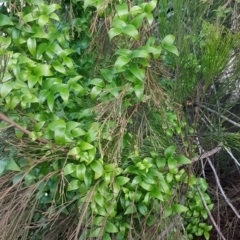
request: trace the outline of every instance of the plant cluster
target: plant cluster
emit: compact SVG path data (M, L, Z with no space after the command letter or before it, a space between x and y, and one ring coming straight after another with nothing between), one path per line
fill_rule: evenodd
M0 160L0 173L3 177L7 174L6 170L19 171L14 177L11 176L12 186L8 188L9 193L19 188L25 193L24 198L33 209L30 219L21 224L33 223L37 227L28 233L26 239L33 237L41 239L49 231L56 220L69 215L73 224L72 232L63 233L59 238L80 239L151 239L155 237L173 236L177 230L183 239L185 234L190 239L203 235L207 240L212 227L207 223L208 211L213 209L213 205L207 192L208 186L206 180L193 174L190 169L194 155L193 136L196 132L197 124L188 124L180 105L174 102L179 93L172 97L170 93L178 84L164 75L165 66L160 75L154 73L155 65L167 66L171 69L179 55L174 36L169 33L162 35L153 34L160 25L156 16L158 1L117 1L88 0L82 1L74 0L64 7L70 11L64 17L71 22L68 26L61 17L63 13L59 4L48 4L43 1L27 1L18 7L11 3L12 10L6 14L0 13L1 41L0 116L2 128L14 127L16 136L19 141L12 143L15 149L8 157ZM202 62L198 60L194 54L189 54L178 64L184 69L189 69L197 74L203 73L207 80L222 69L226 63L224 56L228 49L220 55L214 56L217 47L221 47L221 34L206 37L210 27L215 34L220 32L210 24L205 23L200 36L201 42L199 49L202 53ZM187 75L183 74L179 89L186 88L179 101L184 101L196 82L185 83ZM100 39L103 31L108 33L110 51L100 52L101 44ZM184 40L186 44L195 37L188 35ZM7 224L5 228L7 237L12 236ZM168 9L165 1L161 1L164 11ZM101 32L94 35L94 31L98 26ZM81 12L82 16L74 17L74 6L76 14ZM23 232L19 231L19 236L25 236ZM94 41L99 40L99 47ZM98 66L94 66L95 62L99 62ZM213 70L209 76L209 69Z

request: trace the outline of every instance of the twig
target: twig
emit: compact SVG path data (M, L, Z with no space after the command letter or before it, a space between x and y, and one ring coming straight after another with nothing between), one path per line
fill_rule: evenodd
M211 164L211 160L208 158L207 160L212 170L217 184L224 198L227 203L231 208L237 217L238 218L240 219L240 215L236 209L232 204L226 195L222 187L219 179L215 169L212 163Z
M227 121L238 127L240 127L240 124L226 117L214 110L207 107L203 105L200 106L202 107L210 112L217 114L218 116Z
M219 228L216 223L207 205L205 200L202 195L202 193L199 188L200 187L197 187L198 191L199 194L203 204L205 208L208 213L208 215L210 219L216 230L220 236L223 240L226 240Z
M5 115L1 113L0 114L0 119L8 123L15 128L19 129L19 130L28 135L30 135L31 132L28 130L19 125L10 119ZM51 142L46 139L38 137L37 140L40 142L45 143L49 143Z
M208 158L214 154L220 151L221 150L221 146L218 146L213 149L209 151L204 152L202 155L195 157L191 159L193 161L191 162L196 162L203 159Z
M229 148L225 147L224 148L234 161L236 164L236 165L240 167L240 163L238 161L233 155L231 151L227 149Z

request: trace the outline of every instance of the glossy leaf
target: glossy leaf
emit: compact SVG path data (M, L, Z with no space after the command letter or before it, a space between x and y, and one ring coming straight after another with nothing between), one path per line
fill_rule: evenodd
M27 44L29 52L31 53L34 58L36 55L36 40L34 38L30 38L27 40Z
M11 81L7 81L1 84L0 85L1 96L3 99L10 93L14 86L14 83Z
M78 155L81 151L79 147L75 147L71 149L68 153L68 155Z
M99 206L102 207L104 206L104 200L103 196L99 193L97 192L94 197L94 199Z
M151 190L150 195L150 196L158 199L163 202L164 200L163 195L159 188L157 187L155 187Z
M10 158L5 168L8 170L13 171L20 171L21 170L14 159L12 158Z
M138 79L141 81L143 81L145 76L145 69L140 68L137 64L133 64L135 65L131 65L129 69L132 74Z
M0 13L0 27L6 26L10 26L14 24L13 23L10 18L6 15Z
M81 184L79 180L73 180L68 184L67 191L73 191L79 189Z
M90 165L90 166L93 171L101 176L103 175L104 170L102 165L99 161L95 160L93 160Z
M144 10L144 11L148 12L152 12L156 7L157 1L155 0L153 0L149 2L145 5Z
M131 59L128 57L124 56L120 56L116 59L118 60L115 62L115 67L117 71L121 70L121 68L127 64Z
M120 35L123 31L121 28L111 28L108 32L109 37L110 41L116 36Z
M157 158L156 157L156 161L157 167L160 169L158 170L163 170L166 165L166 159L164 158L159 158L161 157Z
M76 167L77 166L72 163L68 163L64 168L64 176L66 176L74 172L75 172L76 168Z
M79 180L83 181L84 180L84 176L86 171L86 168L84 164L78 164L76 167L76 176Z
M125 185L128 181L129 183L130 178L122 176L120 176L116 178L116 184L118 184L120 186Z
M88 150L94 148L94 146L86 142L82 141L81 140L79 146L82 151Z
M56 61L52 63L53 68L57 71L63 74L66 74L66 70L65 69L59 61Z
M172 207L173 212L178 213L186 212L188 209L188 208L182 205L178 204L173 204Z
M173 44L175 40L175 36L171 35L167 35L167 37L166 35L162 41L163 48L165 46L172 45Z
M138 40L138 31L134 25L128 24L123 31L123 33L134 38L136 40Z
M191 160L187 158L183 155L181 155L176 158L178 164L190 164L193 162Z
M69 89L67 87L63 87L59 89L59 94L60 92L61 97L65 103L67 103L69 98Z
M108 221L107 220L105 228L106 232L111 233L117 233L118 231L117 227L112 223Z
M168 158L168 167L170 171L177 168L177 160L173 158L169 157L171 158Z
M57 10L61 8L62 7L58 4L52 4L48 5L44 4L42 8L42 12L43 14L48 15Z
M134 86L134 91L137 97L140 101L142 101L144 96L143 91L144 93L144 89L143 85L138 85L140 84Z
M135 205L131 204L130 207L129 205L124 214L125 215L131 214L137 212L137 209Z
M125 21L127 20L128 12L128 5L125 3L121 4L120 6L120 4L116 5L116 10L117 14L121 20Z
M65 145L66 141L65 136L65 127L59 127L55 129L54 134L54 139L57 145Z
M164 152L164 155L167 159L171 157L175 154L176 147L172 145L173 146L169 146Z

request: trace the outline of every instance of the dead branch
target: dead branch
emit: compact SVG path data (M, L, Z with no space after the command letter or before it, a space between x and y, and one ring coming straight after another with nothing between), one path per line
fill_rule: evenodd
M30 135L31 132L28 130L24 128L10 119L5 115L1 113L0 114L0 120L2 120L8 123L13 127L16 128L21 131L27 135ZM51 142L46 139L38 137L37 140L42 143L49 143Z

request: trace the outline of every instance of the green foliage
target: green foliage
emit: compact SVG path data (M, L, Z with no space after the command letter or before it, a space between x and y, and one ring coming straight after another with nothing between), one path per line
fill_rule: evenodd
M178 149L171 139L176 136L181 137L184 148L189 133L193 134L194 130L187 127L185 117L179 117L179 112L174 103L170 104L169 99L158 82L154 86L150 76L152 62L164 61L171 66L176 58L187 69L186 57L181 61L178 57L183 51L176 47L174 34L167 33L160 37L143 34L146 25L151 28L155 20L156 0L147 2L137 1L130 6L123 1L113 4L109 1L98 1L87 0L70 2L84 15L72 19L71 26L66 27L59 15L62 6L55 4L46 4L42 1L33 1L22 9L21 15L0 15L0 25L5 35L1 37L1 57L6 57L5 70L0 82L1 112L18 125L31 132L25 132L33 143L39 142L39 147L32 153L41 159L31 166L32 159L27 156L18 164L11 155L6 159L0 160L0 175L9 170L21 172L13 180L14 184L20 181L26 186L30 187L36 184L35 197L38 201L36 208L49 212L49 204L56 204L61 214L77 213L76 218L81 224L80 239L85 239L99 237L103 239L126 239L130 231L137 232L142 228L155 227L160 219L171 222L177 214L181 216L190 239L193 235L209 237L210 226L206 224L207 214L197 190L198 188L211 210L212 204L207 192L207 183L202 179L186 173L185 166L193 162ZM91 9L97 10L96 18L110 15L112 9L114 15L107 33L110 41L110 48L114 52L109 64L107 59L94 68L96 53L89 54L92 39L89 32L89 22L92 17ZM225 63L222 55L218 57L213 54L221 44L222 35L211 24L202 26L208 27L218 34L206 39L207 31L203 29L201 38L202 64L194 56L188 55L188 60L195 61L194 66L199 66L208 77L210 67L213 75L221 70ZM138 140L138 133L130 130L137 120L136 114L141 115L140 108L150 108L149 113L157 123L150 129L153 133L158 131L158 138L167 139L164 144L157 146L154 150L149 147L144 155ZM181 203L182 187L187 188L186 201ZM26 136L16 128L16 137L25 140ZM33 221L47 221L34 212ZM156 232L160 232L164 226L157 226ZM152 143L154 138L144 137ZM216 48L215 40L219 43ZM160 101L161 96L165 101Z

